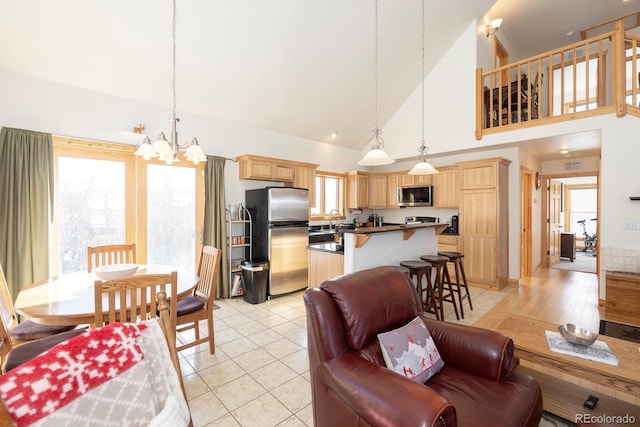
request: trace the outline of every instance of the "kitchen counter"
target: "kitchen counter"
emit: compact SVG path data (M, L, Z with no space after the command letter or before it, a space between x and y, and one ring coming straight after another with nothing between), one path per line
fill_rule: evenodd
M339 245L334 242L325 242L321 243L311 244L307 247L308 251L309 266L308 273L308 287L317 287L326 280L344 274L344 250L339 250Z
M377 227L362 227L351 230L344 230L344 273L346 274L382 265L398 265L402 260L418 259L421 255L437 253L438 247L437 235L449 226L445 223L420 223L418 224L392 225Z
M342 231L346 234L348 233L357 234L372 234L398 231L415 230L425 228L436 228L436 234L438 234L447 228L449 224L445 223L420 223L418 224L412 224L390 225L375 227L358 227L354 229L346 229Z
M318 243L310 244L307 249L316 251L331 252L331 253L344 254L344 250L343 246L337 243L333 242L326 242L322 243Z

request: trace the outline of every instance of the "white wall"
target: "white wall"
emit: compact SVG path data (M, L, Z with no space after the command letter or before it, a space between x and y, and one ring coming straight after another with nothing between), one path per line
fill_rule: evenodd
M56 135L126 144L136 144L129 131L140 123L145 124L147 133L154 136L160 131L169 132L170 105L164 108L52 83L19 75L0 69L3 101L0 105L1 126L20 128L52 133ZM231 158L248 153L319 164L319 169L340 172L354 169L362 154L361 150L351 150L321 142L304 139L271 131L226 123L218 120L182 113L178 109L177 114L181 120L178 127L181 143L196 136L206 154ZM237 163L227 162L225 169L227 204L244 202L244 189L280 184L258 181L239 181Z
M558 173L564 162L544 164L527 153L535 153L535 143L541 139L595 130L601 134L602 158L582 159L584 170L601 171L601 262L602 270L621 267L629 271L640 270L640 241L639 230L624 230L625 221L640 221L640 201L630 202L629 195L640 195L640 169L637 165L640 158L640 145L635 141L640 133L640 118L629 116L618 118L612 114L493 134L484 137L479 141L475 140L475 69L478 64L484 68L493 68L492 37L487 38L484 33L484 23L473 22L425 79L425 137L435 166L452 164L465 157L476 159L485 157L502 156L512 160L510 167L509 209L510 279L518 278L520 273L519 261L520 189L519 175L521 162L535 172ZM383 128L386 143L385 148L392 157L408 159L403 165L398 163L379 170L398 170L410 168L420 142L420 87L418 87ZM542 190L533 194L534 267L540 264ZM398 219L415 213L390 210L384 217L389 220ZM519 148L505 148L515 144L526 144L530 148L519 155ZM461 150L468 152L457 156L453 152ZM508 40L501 38L501 42L508 48ZM429 215L431 211L423 210L424 214Z
M437 154L478 147L474 136L475 110L476 25L475 20L467 29L425 79L425 140L432 153ZM421 88L419 85L383 128L385 139L385 149L391 157L398 159L414 158L417 154L421 139Z
M640 118L629 116L617 119L612 117L603 129L603 139L601 167L600 194L601 211L599 225L600 254L601 272L606 270L625 271L640 273L640 232L638 228L634 230L625 230L625 223L630 221L636 224L640 223L640 201L630 201L629 196L640 196L640 168L638 162L640 158L640 144L638 144L636 135L640 134Z
M510 203L510 278L519 278L520 149L508 147L516 143L584 131L599 130L602 136L601 183L601 265L605 268L640 269L640 241L639 230L623 230L626 221L640 221L640 202L629 201L629 196L640 195L640 145L636 141L640 131L640 119L632 116L617 118L612 114L499 133L475 140L475 68L486 61L491 38L484 35L484 23L471 22L467 29L425 79L425 136L436 166L451 164L461 160L500 156L511 160L509 197ZM54 84L0 70L3 100L0 106L1 126L38 130L66 136L125 143L123 132L143 122L151 135L168 128L169 106L162 108ZM320 164L319 169L340 172L356 169L363 150L351 150L269 131L230 124L177 111L181 121L179 129L184 140L197 135L206 154L230 157L246 153L258 154ZM413 93L383 128L386 150L394 158L411 160L415 157L420 141L420 86ZM267 184L259 182L237 180L237 164L229 162L227 166L227 204L234 204L243 200L244 189ZM408 169L409 164L394 164L392 170ZM399 210L398 219L404 219L405 213Z

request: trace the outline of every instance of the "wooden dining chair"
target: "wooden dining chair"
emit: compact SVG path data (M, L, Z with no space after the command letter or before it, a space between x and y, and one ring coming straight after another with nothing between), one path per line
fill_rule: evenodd
M192 295L185 298L177 302L177 333L193 329L195 336L194 340L186 343L178 334L178 339L181 345L178 346L178 351L209 341L210 355L215 353L214 321L213 316L214 300L221 261L221 250L211 246L203 246L201 251L198 269L199 282ZM199 323L202 319L207 321L207 326L208 336L201 337Z
M36 339L22 343L16 346L9 331L6 327L4 319L0 323L0 369L2 373L7 372L28 361L52 347L75 336L85 332L85 329L72 329L68 331L54 334L40 339Z
M132 263L136 263L136 243L132 244L118 244L98 246L91 246L87 247L87 271L92 272L94 268L106 265Z
M1 264L0 266L0 316L4 327L10 336L11 340L14 344L35 340L75 329L78 325L71 325L67 326L59 325L46 325L38 323L28 319L18 323L18 320L3 269Z
M95 305L95 326L99 327L112 322L134 322L158 317L158 312L157 296L159 292L167 293L167 284L170 288L169 308L170 318L175 330L176 320L176 306L177 284L177 271L169 274L155 274L139 275L105 281L99 280L95 281L94 289Z
M176 329L175 320L172 320L169 308L171 304L167 297L166 292L158 291L154 300L158 315L158 324L164 336L169 352L171 363L177 374L182 394L188 409L188 404L181 372L176 346ZM4 402L0 399L0 426L9 425L14 425L13 420ZM115 395L100 405L114 408L123 408L122 397ZM160 281L175 279L176 273L173 273L173 278L168 274L166 278L162 278ZM135 400L137 395L129 393L123 393L123 396L132 396ZM158 280L149 278L149 282L158 283ZM138 405L141 403L137 401L129 403L133 405ZM189 419L188 426L193 426L192 420ZM158 369L157 374L161 375L162 370ZM80 394L81 399L85 394ZM103 383L101 387L106 386ZM53 408L54 411L59 408ZM158 275L154 275L158 279ZM80 352L83 349L79 348ZM124 404L125 409L127 404ZM74 406L70 404L69 407Z

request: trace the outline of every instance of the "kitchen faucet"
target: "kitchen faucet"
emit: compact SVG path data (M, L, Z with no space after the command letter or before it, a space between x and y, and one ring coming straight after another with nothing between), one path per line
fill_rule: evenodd
M341 216L341 215L338 209L332 209L329 213L329 228L330 230L335 228L333 224L332 217L332 216L334 212L337 213L339 219Z

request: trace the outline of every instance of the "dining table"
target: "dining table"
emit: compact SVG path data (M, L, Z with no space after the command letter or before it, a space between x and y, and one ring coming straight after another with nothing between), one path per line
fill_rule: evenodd
M95 320L95 295L94 290L95 280L102 280L93 272L82 271L80 272L66 273L59 276L36 282L26 287L19 292L14 305L17 312L35 322L50 325L69 325L92 324ZM199 278L193 271L180 267L168 265L140 265L138 269L133 275L154 274L168 274L176 270L178 278L177 287L178 291L177 300L190 295L199 282Z

